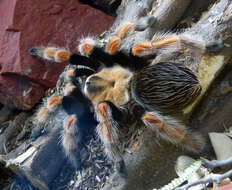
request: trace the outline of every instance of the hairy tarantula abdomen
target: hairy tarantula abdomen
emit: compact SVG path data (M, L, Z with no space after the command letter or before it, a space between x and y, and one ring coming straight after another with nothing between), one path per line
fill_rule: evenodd
M181 64L173 63L159 63L157 64L149 65L140 71L135 74L131 82L131 92L134 99L142 106L151 111L156 110L162 111L164 113L168 113L180 111L195 100L196 97L200 94L201 90L201 86L197 78L191 70Z

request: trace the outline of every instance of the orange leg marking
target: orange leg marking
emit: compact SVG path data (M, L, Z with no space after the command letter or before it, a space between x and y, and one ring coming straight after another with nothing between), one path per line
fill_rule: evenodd
M168 46L174 43L176 43L180 40L176 37L174 36L170 37L168 37L160 40L152 41L151 43L152 45L152 49L160 49Z
M111 54L115 54L118 50L121 44L121 40L122 40L128 35L130 31L133 27L133 24L129 23L125 23L118 29L119 30L115 32L116 34L117 35L113 37L109 40L108 47L108 53Z
M101 121L105 121L107 118L107 106L109 106L105 103L100 103L98 106L98 114L100 118Z
M124 39L129 33L132 28L133 28L133 24L131 23L124 23L120 28L117 35L120 39Z
M100 119L101 123L102 133L103 137L107 142L108 143L112 143L113 139L112 135L111 134L111 127L108 119L107 110L108 105L106 103L102 103L98 105L98 115Z
M108 49L108 53L111 54L111 55L116 53L119 48L121 44L121 39L119 37L115 36L113 37L109 40Z
M59 50L61 51L57 51L55 57L57 59L61 61L68 61L70 57L70 53L64 50Z
M93 49L93 46L91 44L84 42L86 43L82 44L81 48L82 46L82 49L86 55L89 55Z
M140 43L133 46L132 50L132 54L134 55L138 55L146 51L148 51L152 50L152 47L150 42L142 42L144 43Z
M64 126L65 130L69 130L73 127L74 127L75 122L76 124L77 119L75 115L71 115L66 121Z
M153 127L157 129L162 130L166 133L174 138L175 140L180 141L184 139L185 137L185 130L177 129L174 128L158 118L158 117L149 113L146 113L143 118L146 122L147 122Z
M55 106L61 103L62 99L62 97L60 96L55 96L51 98L47 103L47 107L50 111L54 109Z

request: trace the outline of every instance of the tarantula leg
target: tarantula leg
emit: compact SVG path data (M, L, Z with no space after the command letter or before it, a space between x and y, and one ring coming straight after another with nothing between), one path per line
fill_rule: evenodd
M82 141L82 135L80 131L79 129L78 131L78 119L75 115L71 115L65 119L63 124L62 139L62 146L66 155L71 162L73 166L77 169L81 169L80 149L80 145Z
M110 159L115 161L115 167L121 176L125 176L126 174L126 170L125 165L122 154L119 147L120 142L119 137L119 126L117 122L113 119L113 112L111 108L112 106L113 108L115 113L120 114L121 114L120 110L116 108L113 104L109 104L109 102L101 102L97 107L97 114L99 122L100 122L97 128L97 131L99 136L103 143L104 144L106 153ZM117 117L119 116L118 114Z
M139 20L139 21L136 25L129 22L127 22L123 24L117 29L116 30L113 37L111 38L110 39L108 45L108 50L107 48L108 53L112 55L116 53L119 49L121 45L122 40L124 39L131 33L135 30L140 31L144 30L149 27L150 27L154 24L155 20L155 17L153 16L149 16L144 18L143 18Z
M158 50L161 49L165 48L169 46L179 42L179 38L178 37L174 35L170 35L170 36L161 37L157 39L154 39L150 42L145 42L139 43L134 45L132 49L132 54L135 56L142 56L147 55L153 53Z
M55 111L62 101L62 96L54 96L50 97L47 101L47 108L50 112Z
M153 112L147 112L143 115L142 119L146 126L150 127L153 130L157 132L160 136L161 137L170 142L174 144L178 144L191 151L197 153L201 151L204 147L205 141L204 143L204 138L199 134L195 132L189 132L185 126L179 121L173 118L165 116L162 116L157 113Z
M71 85L73 84L69 84L65 87L64 92L64 96L62 99L62 106L64 111L69 115L75 114L79 119L79 128L82 128L82 132L84 133L88 133L89 130L94 127L99 123L95 120L93 111L91 111L91 103L89 99L83 94L81 89L79 86Z
M47 107L42 106L38 111L36 114L36 118L39 124L40 123L45 123L49 115L49 111Z
M152 40L151 45L152 45L152 49L161 49L166 47L175 43L178 43L179 42L179 38L176 36L168 36L164 38L159 40Z
M132 54L135 56L143 56L152 54L156 54L158 51L168 49L168 48L172 49L174 44L174 47L187 47L191 49L194 49L203 53L218 53L222 50L224 46L223 42L217 40L207 44L205 44L204 40L200 39L196 39L194 36L190 35L182 35L168 34L165 34L161 35L154 35L153 39L149 42L144 42L136 44L132 47Z
M143 121L154 130L158 130L158 131L166 133L166 134L172 138L173 138L174 141L179 142L183 140L185 136L185 132L186 133L184 129L178 129L174 128L166 123L158 116L153 112L146 112L143 117Z
M117 36L112 37L109 41L108 46L108 50L107 50L110 55L111 53L111 55L116 53L120 47L121 43L121 39Z
M111 38L110 39L108 45L108 50L107 50L110 55L111 53L111 55L116 53L120 47L121 45L121 41L128 36L130 32L134 30L134 25L131 23L128 22L123 24L117 29L116 30L114 36Z
M150 42L141 42L143 43L135 44L132 48L132 53L134 56L143 55L144 52L149 51L149 53L152 49L152 46Z
M143 58L133 56L129 54L129 55L126 54L122 52L117 52L117 48L114 50L118 43L117 40L121 38L117 37L115 38L113 38L112 47L112 51L115 51L115 53L113 54L106 53L103 48L101 48L95 41L93 44L93 48L90 54L86 55L88 57L85 57L86 61L86 63L88 62L92 62L92 66L89 67L93 68L96 72L101 66L110 67L111 67L115 65L116 64L118 64L124 67L127 67L133 70L137 70L139 68L143 67L143 66L148 64L146 60ZM82 52L83 52L82 48L83 46L82 42L79 46L79 51ZM85 43L85 40L82 40L83 43ZM93 41L93 39L90 40Z
M46 121L48 117L51 112L55 111L60 104L62 100L62 97L60 96L53 96L49 98L48 97L47 103L42 106L41 106L36 115L36 120L37 118L38 123L42 123L46 122Z
M132 30L133 32L134 26L135 25L129 22L122 24L118 30L117 32L116 30L117 36L121 39L123 39L128 36L128 35Z
M30 49L29 52L31 55L36 56L42 58L46 60L57 62L68 62L73 65L78 65L79 69L86 70L92 70L93 73L98 67L99 67L97 62L93 62L92 60L88 58L77 54L73 54L65 49L52 47L34 47ZM82 74L81 76L85 75L86 74ZM79 72L80 74L83 72Z
M31 55L39 57L46 60L57 62L64 62L69 61L71 54L70 52L66 50L61 48L51 47L34 47L30 49L29 52Z

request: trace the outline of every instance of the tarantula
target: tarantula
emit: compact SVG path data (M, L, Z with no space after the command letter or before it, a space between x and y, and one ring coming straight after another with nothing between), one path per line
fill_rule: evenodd
M69 84L67 86L64 91L64 97L56 96L49 99L46 107L41 109L38 113L38 120L42 121L46 120L46 116L49 109L60 102L65 110L70 116L64 121L63 139L62 141L64 149L76 167L80 166L78 146L79 146L85 133L88 133L88 125L98 125L96 130L105 147L106 152L109 158L115 161L115 165L118 172L124 176L126 173L126 167L123 160L123 141L129 140L133 132L142 126L147 126L152 130L160 137L174 144L182 146L193 152L200 152L203 148L204 144L204 140L199 133L189 131L183 123L173 115L177 113L181 113L183 109L194 101L201 91L201 86L193 70L183 63L177 63L168 61L170 57L169 48L179 50L187 47L199 52L202 54L206 52L216 52L220 50L221 44L217 42L210 44L206 44L202 41L195 40L194 38L182 35L171 34L155 35L151 41L138 43L132 46L129 54L119 50L123 39L129 36L130 32L135 27L130 23L125 23L117 29L113 36L109 38L106 49L93 38L87 38L82 40L78 48L82 55L75 54L61 48L47 47L35 47L30 50L30 54L49 60L57 62L62 62L67 61L73 65L77 65L76 69L67 71L65 77ZM83 116L87 114L93 119L87 122ZM166 57L159 57L162 51L166 53ZM95 111L95 120L94 115L91 111L92 105ZM151 61L156 57L159 61ZM153 20L150 18L149 23Z

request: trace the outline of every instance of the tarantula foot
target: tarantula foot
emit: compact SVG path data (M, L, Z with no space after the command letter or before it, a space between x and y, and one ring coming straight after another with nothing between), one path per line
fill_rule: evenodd
M125 164L124 160L119 160L121 161L117 161L115 164L115 169L121 177L126 177L127 175L126 167Z
M134 25L131 23L126 23L122 24L117 30L116 28L115 36L111 37L108 44L108 48L107 50L110 55L112 55L116 53L120 47L121 45L121 41L125 38L127 37L130 32L130 31L134 29Z
M224 47L224 43L221 41L216 40L212 42L211 42L206 45L206 52L211 53L220 53Z
M66 50L53 47L34 47L30 49L29 52L31 55L36 56L42 58L46 60L58 62L64 62L68 61L71 55L71 53Z
M78 45L79 52L82 54L80 55L84 55L87 56L91 54L93 49L95 48L93 47L97 44L96 43L92 38L86 38L82 40L81 39L79 46Z
M150 42L144 42L137 44L133 46L132 50L132 54L135 56L143 56L148 51L150 52L152 50L152 46Z
M62 101L62 96L53 96L49 98L47 102L47 107L49 111L53 111L56 110L56 109L60 104Z
M69 61L71 55L70 52L69 52L65 50L60 50L56 51L56 52L54 56L55 61L58 62L64 62Z
M41 107L40 108L37 113L36 116L36 120L37 118L38 123L45 123L47 120L50 112L56 110L56 109L60 104L62 100L62 97L60 96L54 96L50 97L47 101L46 105Z
M100 121L106 121L110 118L108 117L112 117L112 119L114 119L118 121L119 120L123 121L125 119L125 115L126 113L122 112L124 111L114 105L112 102L108 101L104 101L98 104L98 114L100 117L99 116Z
M108 47L108 53L112 55L116 53L118 50L121 44L121 39L119 37L115 36L113 37L109 40Z

